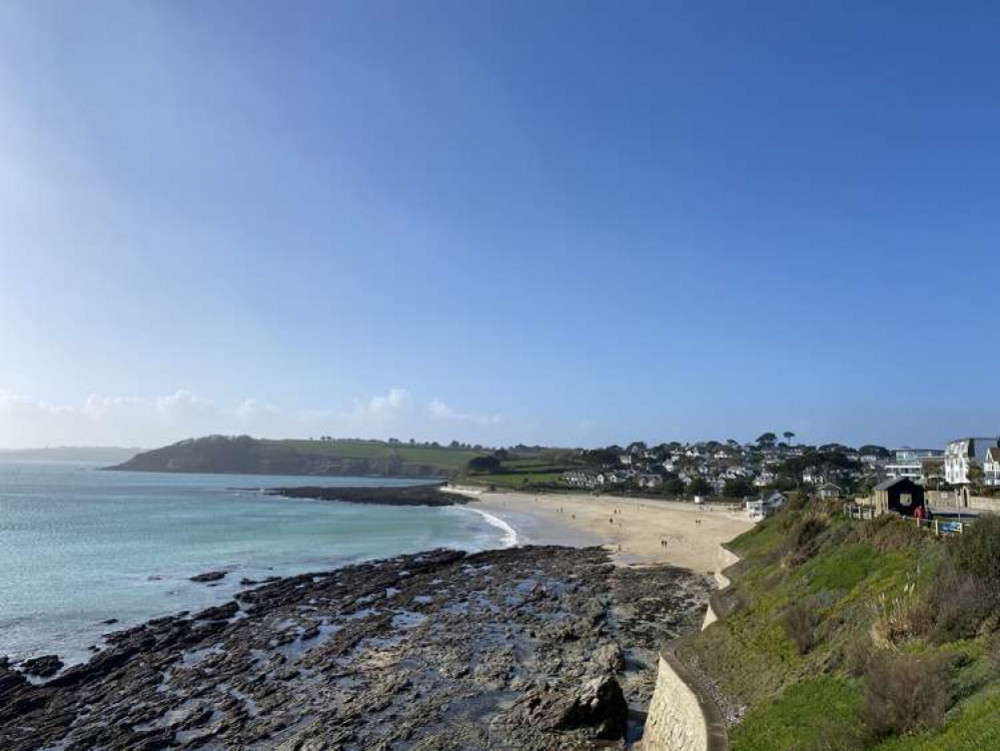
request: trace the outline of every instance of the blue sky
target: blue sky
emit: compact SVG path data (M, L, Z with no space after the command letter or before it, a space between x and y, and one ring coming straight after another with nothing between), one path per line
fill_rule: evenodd
M999 7L988 2L506 2L29 2L0 3L0 444L117 443L152 445L202 432L357 435L586 445L642 439L752 438L764 430L792 430L805 440L939 445L950 436L999 432L997 307L1000 174Z

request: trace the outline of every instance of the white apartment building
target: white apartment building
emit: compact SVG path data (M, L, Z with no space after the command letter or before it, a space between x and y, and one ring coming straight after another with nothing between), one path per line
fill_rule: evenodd
M945 479L949 484L958 485L968 483L968 472L970 461L975 460L983 467L990 449L1000 447L1000 438L994 437L971 437L954 440L948 443L945 452Z
M924 479L923 474L923 460L930 458L941 458L946 452L936 449L924 449L904 447L892 450L893 458L885 467L888 479L897 479L904 478L922 483Z

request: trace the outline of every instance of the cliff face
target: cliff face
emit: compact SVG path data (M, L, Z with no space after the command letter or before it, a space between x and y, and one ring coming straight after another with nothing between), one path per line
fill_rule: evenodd
M358 457L337 455L335 445L325 452L301 451L285 442L260 440L247 437L210 436L205 438L193 439L138 454L126 462L108 468L114 470L129 471L196 473L353 476L424 477L449 476L449 468L431 464L407 462L397 455Z

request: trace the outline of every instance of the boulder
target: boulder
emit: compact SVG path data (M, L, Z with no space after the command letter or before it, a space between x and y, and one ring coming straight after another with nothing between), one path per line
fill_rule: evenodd
M26 674L41 677L49 677L55 674L63 667L63 663L57 655L46 655L20 662L19 668Z
M210 571L190 577L190 581L199 583L212 582L220 580L226 576L228 572L224 571Z
M579 689L568 704L561 708L561 715L556 725L556 729L567 730L585 727L595 729L597 738L611 740L623 737L626 723L628 708L621 686L613 675L608 674L587 681Z
M550 683L530 687L515 704L510 713L515 725L524 725L549 732L556 731L587 730L592 737L607 740L617 740L624 736L628 707L622 689L612 674L587 679L569 694Z
M240 609L238 603L234 601L231 601L222 605L208 608L195 614L192 619L199 620L225 620L235 616Z

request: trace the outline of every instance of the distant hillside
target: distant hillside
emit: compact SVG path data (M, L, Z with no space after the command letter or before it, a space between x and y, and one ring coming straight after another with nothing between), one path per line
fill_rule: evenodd
M378 476L393 477L447 477L461 469L470 459L484 452L422 444L410 444L355 440L264 440L243 436L210 436L186 440L169 446L141 453L109 470L196 473Z
M51 448L43 448L12 450L0 450L0 460L51 461L70 461L104 463L125 462L143 450L139 448L107 447L55 447Z

